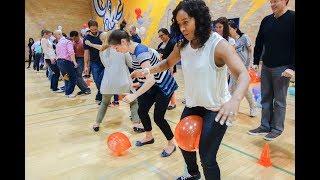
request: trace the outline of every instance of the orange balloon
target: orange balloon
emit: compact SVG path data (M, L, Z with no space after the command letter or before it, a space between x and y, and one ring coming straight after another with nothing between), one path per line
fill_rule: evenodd
M195 115L191 115L182 119L177 125L175 129L175 138L177 143L180 148L186 151L195 151L199 148L199 144L201 133L203 122L203 121L202 117Z
M250 69L249 72L250 79L250 83L255 83L260 82L260 79L257 73L257 72L252 69Z
M107 140L107 144L110 150L112 151L114 155L119 156L121 155L127 150L131 147L131 142L130 142L128 137L124 134L120 132L117 132L110 135Z

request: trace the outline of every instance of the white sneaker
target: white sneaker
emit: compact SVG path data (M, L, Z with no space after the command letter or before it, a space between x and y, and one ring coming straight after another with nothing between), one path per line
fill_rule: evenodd
M75 98L77 96L73 94L70 94L65 96L68 98Z
M63 90L59 89L55 91L51 91L55 93L60 93L65 92Z
M257 109L255 108L250 108L250 115L248 116L252 117L256 117L257 115Z

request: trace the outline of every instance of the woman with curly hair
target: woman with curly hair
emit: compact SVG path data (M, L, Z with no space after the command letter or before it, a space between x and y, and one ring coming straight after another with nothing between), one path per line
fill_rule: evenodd
M183 111L181 118L192 115L197 115L203 117L203 125L199 145L199 151L201 162L206 180L220 180L220 170L216 160L216 155L228 125L231 125L235 115L239 108L240 103L248 89L249 83L249 75L244 65L232 46L221 36L217 33L211 31L210 24L211 17L207 6L203 0L183 0L177 6L173 12L172 25L175 32L183 35L183 39L176 44L172 52L167 59L149 68L144 68L133 72L131 77L139 77L150 76L150 74L158 73L166 70L174 66L181 58L182 67L182 71L184 75L185 86L186 106ZM197 163L196 156L196 152L189 152L181 149L181 151L187 166L188 174L184 176L179 177L178 180L191 180L200 179L200 174ZM238 84L232 96L230 94L228 90L227 77L227 65L233 75L238 80Z

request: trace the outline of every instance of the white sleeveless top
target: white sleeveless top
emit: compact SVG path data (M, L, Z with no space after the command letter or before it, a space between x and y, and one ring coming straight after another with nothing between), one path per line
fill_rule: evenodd
M198 49L193 49L189 43L180 51L181 57L181 61L185 84L185 89L186 107L193 107L200 106L210 110L213 108L219 107L231 98L228 88L227 77L227 66L225 65L222 67L217 67L214 61L214 56L215 48L219 41L223 39L217 32L213 32L210 37L202 48Z

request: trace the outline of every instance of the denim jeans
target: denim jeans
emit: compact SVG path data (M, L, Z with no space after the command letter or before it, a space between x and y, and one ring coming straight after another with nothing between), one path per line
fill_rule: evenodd
M77 80L76 69L71 61L62 59L58 59L57 62L58 65L60 69L63 76L66 76L64 75L68 74L69 80L65 80L65 95L69 95L73 93L76 83Z
M98 91L95 99L99 101L102 101L102 96L100 92L100 88L102 79L103 77L104 71L104 67L100 60L96 61L90 61L90 68L92 71L94 81L96 85Z

